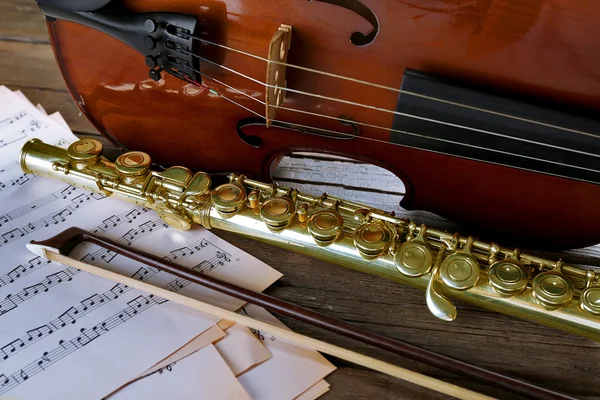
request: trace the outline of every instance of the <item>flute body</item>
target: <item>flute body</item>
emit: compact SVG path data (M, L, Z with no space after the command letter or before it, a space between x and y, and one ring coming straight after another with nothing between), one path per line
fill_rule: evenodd
M193 173L185 167L173 167L161 172L151 170L151 159L147 154L136 151L123 154L113 163L102 157L102 144L94 139L83 139L72 144L67 150L33 139L24 145L19 159L24 172L64 181L76 187L114 197L153 209L170 226L180 229L190 229L193 223L237 233L297 252L424 290L428 307L435 317L449 321L456 317L456 309L451 299L461 300L490 310L533 321L589 338L600 341L600 272L566 264L559 260L549 260L498 245L430 228L365 205L325 195L317 196L302 193L295 189L259 182L240 175L230 174L229 182L213 189L210 177L202 172Z

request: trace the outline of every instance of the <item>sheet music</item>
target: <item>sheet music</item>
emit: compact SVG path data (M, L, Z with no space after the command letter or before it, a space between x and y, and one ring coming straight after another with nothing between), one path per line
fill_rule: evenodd
M249 394L253 400L273 400L294 399L300 396L309 389L336 369L326 358L316 351L290 344L272 335L259 331L254 331L255 334L272 354L272 358L240 375L238 380ZM282 322L263 308L252 305L247 305L240 312L251 317L289 330Z
M284 342L273 336L260 331L251 330L234 324L226 330L226 336L214 344L229 366L229 371L223 372L223 379L228 380L230 372L235 374L238 381L253 400L312 400L329 391L329 384L322 379L335 370L334 366L318 352ZM164 386L177 387L176 396L181 400L224 398L228 397L207 397L207 388L202 381L189 377L206 375L211 368L211 357L203 358L202 353L198 352L192 355L197 362L191 371L190 364L178 362L162 365L163 374L155 374L134 382L127 387L109 396L106 400L119 400L143 398L167 398L165 397L144 397L149 387L155 387L158 393L163 393ZM252 346L256 346L256 339L272 356L260 363L253 362L251 368L235 366L243 365L249 356L241 353L246 352L248 340L252 342ZM250 304L237 311L256 319L287 329L285 325L264 309ZM234 372L244 370L240 375ZM256 355L255 359L264 358Z
M202 349L178 362L174 363L139 381L126 387L108 399L113 400L129 400L133 399L156 400L174 399L181 400L197 399L224 400L250 400L251 398L241 385L213 345L209 344Z
M91 230L127 245L155 253L192 268L261 292L281 276L278 272L201 228L182 233L169 228L155 214L141 207L82 191L60 182L23 174L17 162L19 152L24 142L32 137L39 137L47 142L65 145L75 139L70 132L15 95L9 99L5 88L0 88L0 183L0 252L2 259L0 266L0 394L21 399L53 398L70 399L97 399L135 377L216 323L215 319L157 297L42 259L27 251L24 245L31 240L43 240L73 225ZM231 309L240 307L241 303L155 269L120 257L113 253L90 245L82 245L73 252L72 256L189 296L206 299ZM256 279L245 282L248 275Z

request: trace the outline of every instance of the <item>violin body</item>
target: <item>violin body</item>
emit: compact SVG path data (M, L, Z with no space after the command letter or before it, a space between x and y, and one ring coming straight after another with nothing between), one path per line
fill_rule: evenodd
M281 157L291 152L306 151L344 156L383 167L403 179L407 192L401 203L404 208L431 211L467 227L476 235L534 247L578 247L600 242L600 184L395 144L391 134L394 112L398 106L398 92L310 71L317 70L400 89L407 68L562 105L562 109L600 110L600 76L596 67L600 59L600 6L592 0L479 0L468 2L453 0L398 1L390 0L335 0L319 1L287 0L252 1L126 0L119 3L134 13L165 11L196 15L203 38L241 51L266 58L273 35L283 23L292 26L293 34L287 63L308 69L286 68L288 94L276 118L292 125L286 127L253 123L240 128L240 123L264 114L266 61L202 42L195 51L213 63L200 61L202 85L163 74L159 81L150 80L143 55L119 41L92 28L58 19L49 19L48 26L57 59L73 99L99 131L125 148L146 151L161 165L184 165L194 170L217 172L235 171L266 180ZM359 134L341 116L362 123ZM318 129L291 129L293 125ZM339 136L317 132L340 132Z

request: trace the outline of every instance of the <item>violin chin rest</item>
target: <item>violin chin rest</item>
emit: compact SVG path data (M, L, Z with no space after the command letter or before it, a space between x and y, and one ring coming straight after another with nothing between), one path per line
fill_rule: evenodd
M55 8L67 11L72 11L89 12L98 10L104 7L109 4L113 0L37 0L38 5L42 10L46 7Z

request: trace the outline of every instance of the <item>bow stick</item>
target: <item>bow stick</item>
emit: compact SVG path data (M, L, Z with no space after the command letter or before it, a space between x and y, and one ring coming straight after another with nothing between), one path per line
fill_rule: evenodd
M568 396L460 361L353 325L309 310L273 297L236 286L186 268L148 253L127 248L111 240L76 227L72 227L45 241L33 241L26 246L33 252L50 260L132 287L220 318L226 319L254 329L265 331L277 336L291 343L310 348L451 396L467 399L488 399L489 397L352 351L265 323L149 284L144 282L79 261L67 256L78 244L89 242L116 253L192 282L269 310L328 330L424 363L518 394L534 399L573 399Z

